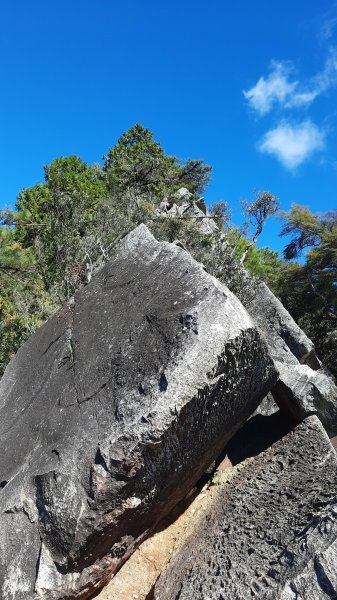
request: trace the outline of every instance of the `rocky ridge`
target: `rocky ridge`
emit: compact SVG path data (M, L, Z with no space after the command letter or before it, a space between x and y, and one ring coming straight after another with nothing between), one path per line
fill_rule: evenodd
M196 495L206 477L212 516L191 522L191 540L175 544L178 551L148 596L160 600L179 598L243 598L308 600L306 585L316 600L335 597L334 578L336 456L322 425L330 435L336 434L336 384L318 361L312 344L272 293L261 283L244 306L225 286L205 271L181 245L158 242L142 224L117 244L108 263L93 277L92 281L25 343L8 367L0 383L0 550L0 586L3 600L86 600L96 595L155 528L193 489ZM213 473L225 450L229 462L237 465L225 475ZM183 209L194 213L202 208L188 205ZM198 214L200 223L216 224ZM169 557L155 571L155 579Z
M337 499L337 455L317 417L309 417L290 433L253 459L249 459L234 469L228 478L226 471L213 480L217 488L207 509L199 515L199 523L164 571L155 586L154 600L203 600L207 598L223 598L237 600L252 598L270 600L310 600L336 597Z
M87 286L24 345L7 369L0 386L1 443L0 470L2 484L0 521L1 529L0 581L4 597L19 600L26 598L87 598L110 577L154 526L193 486L230 438L255 409L276 381L278 375L262 338L243 307L230 291L212 277L185 251L174 244L157 242L144 226L140 226L120 243L114 256Z
M308 415L316 414L331 437L337 434L337 388L333 378L322 365L316 355L313 343L298 326L280 302L264 283L260 283L254 294L246 304L246 308L256 324L262 331L267 342L270 354L279 373L279 379L271 392L277 404L291 414L299 422Z

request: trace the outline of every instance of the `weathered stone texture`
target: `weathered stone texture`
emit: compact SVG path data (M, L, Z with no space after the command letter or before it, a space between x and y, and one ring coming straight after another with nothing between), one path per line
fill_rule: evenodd
M337 515L337 456L322 426L316 417L309 417L294 430L254 459L249 459L236 468L230 478L219 479L217 493L211 506L201 516L199 522L180 551L172 560L155 585L154 600L246 600L250 598L258 600L324 600L337 597L336 561Z
M316 369L321 366L319 361L314 355L314 346L312 342L295 322L291 316L281 303L271 291L266 284L260 283L254 293L248 304L250 313L264 332L266 338L270 346L270 350L271 354L275 360L281 360L285 363L293 364L293 357L297 357L298 361L305 362L308 357L312 355L312 367Z
M305 417L314 414L319 418L330 436L337 435L337 388L333 377L325 370L316 355L312 341L303 332L280 302L265 284L261 283L257 287L251 297L245 305L250 315L263 333L268 344L269 352L280 375L277 383L271 392L275 400L280 407L287 410L295 418L299 421Z
M121 241L114 257L85 288L23 346L8 367L0 385L0 530L0 587L2 600L86 598L115 570L159 519L175 505L195 483L226 442L254 410L275 382L277 374L263 340L244 309L231 292L209 275L185 251L173 244L157 242L143 225Z
M333 377L323 367L315 352L313 343L296 323L289 313L267 285L261 282L257 283L253 276L238 262L237 267L241 277L242 294L243 302L250 315L262 332L268 344L269 352L280 375L279 380L272 392L275 400L281 408L286 410L299 421L304 417L315 413L323 424L330 436L337 435L337 387ZM211 218L205 206L184 202L181 206L175 205L164 213L171 217L181 218L185 216L194 219L203 233L213 233L217 228L215 221ZM224 234L221 242L231 251ZM216 244L213 249L214 255L217 251ZM227 271L223 264L223 273Z
M272 394L278 405L289 412L299 422L308 415L315 414L321 421L330 436L334 436L337 431L337 388L332 377L321 370L317 371L312 370L309 366L297 364L291 366L285 365L276 360L275 364L279 370L280 378L272 390Z

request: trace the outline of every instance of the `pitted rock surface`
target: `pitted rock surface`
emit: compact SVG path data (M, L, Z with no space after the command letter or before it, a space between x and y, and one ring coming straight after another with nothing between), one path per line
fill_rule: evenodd
M249 459L235 468L230 478L218 479L218 489L211 506L202 514L198 523L180 551L172 560L157 582L154 594L155 600L240 600L324 600L337 597L336 559L337 527L337 456L319 420L314 416L308 418L294 430L254 459Z
M254 410L276 381L277 373L262 338L243 307L228 289L212 277L185 251L174 244L156 242L145 226L139 226L120 243L114 256L83 290L26 342L9 365L0 383L0 503L0 587L2 600L87 598L104 583L154 526L192 487L229 439Z

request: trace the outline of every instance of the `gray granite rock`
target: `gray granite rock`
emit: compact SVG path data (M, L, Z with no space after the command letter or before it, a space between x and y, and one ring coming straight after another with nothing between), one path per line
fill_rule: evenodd
M181 218L185 218L194 219L197 223L201 232L206 235L214 233L218 228L214 220L211 216L209 212L205 206L203 211L201 207L199 206L197 202L189 203L191 202L186 202L177 207L175 206L170 210L176 210L176 216ZM167 216L171 216L171 211L169 211Z
M240 303L227 288L205 272L188 253L174 244L156 242L145 226L139 226L120 243L113 258L62 310L26 342L9 365L0 384L0 587L2 600L88 598L125 559L162 516L186 494L227 441L254 410L276 381L277 374L261 336Z
M207 208L207 207L203 198L193 199L193 194L190 193L187 188L182 187L173 196L171 204L167 196L164 198L159 207L158 211L158 215L181 219L185 218L194 220L198 225L201 232L206 235L212 234L219 229L218 227Z
M288 411L295 418L299 421L305 417L314 414L319 418L330 436L337 435L337 387L333 377L323 367L316 355L313 343L298 326L281 303L265 284L261 283L254 288L254 292L245 303L248 312L262 332L267 342L270 354L280 375L279 380L271 391L274 399L281 408Z
M259 455L234 468L230 475L226 472L213 481L217 485L212 502L200 516L200 520L187 541L159 578L154 591L154 600L241 600L322 600L337 598L337 494L337 456L319 420L314 416L308 418L291 432Z
M280 378L272 390L272 394L276 402L283 410L286 409L298 422L309 415L314 414L320 419L326 430L331 437L337 434L337 387L332 377L323 370L313 370L308 365L295 364L290 366L279 361L275 361L275 365L278 369L280 374Z
M293 364L295 358L302 363L309 361L314 369L320 368L321 364L314 353L314 346L312 342L295 322L289 313L278 299L268 287L265 283L261 283L254 289L254 293L250 298L248 302L249 311L251 315L264 332L269 345L272 357L276 360L281 360L285 363Z
M242 290L242 300L251 317L263 333L276 368L280 374L279 380L272 392L274 399L280 407L288 412L299 421L306 416L316 414L323 424L330 436L337 435L337 388L335 380L322 365L315 352L314 344L297 324L279 300L264 282L257 283L251 275L243 266L237 263L237 271L240 275ZM167 216L180 218L184 216L194 218L203 232L211 235L218 227L205 208L201 209L198 203L186 202L179 206L175 204L167 212ZM231 252L225 234L220 241ZM215 243L213 250L214 255L218 252L218 247ZM227 276L225 264L223 270L223 277Z
M260 405L257 408L253 416L258 415L269 416L275 413L279 410L279 408L274 399L273 395L270 392L262 401Z

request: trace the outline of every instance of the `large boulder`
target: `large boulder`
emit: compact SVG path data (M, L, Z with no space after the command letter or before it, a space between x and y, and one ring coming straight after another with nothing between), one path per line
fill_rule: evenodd
M267 286L267 285L261 282L253 287L253 294L249 296L247 302L250 312L258 324L263 330L269 345L271 354L275 360L281 360L285 363L293 364L295 358L302 363L310 364L313 369L317 369L321 367L321 363L316 356L313 343L296 323L280 301Z
M337 561L337 456L319 420L314 416L308 418L294 430L253 459L248 459L229 473L220 474L213 484L217 485L212 501L200 516L188 539L159 578L154 593L154 600L215 600L222 599L245 600L251 598L262 600L323 600L337 597L336 565Z
M279 371L280 377L272 393L274 399L280 407L288 412L299 421L303 418L312 414L316 414L323 424L330 436L337 436L337 388L334 378L322 365L315 352L314 344L297 324L279 300L263 282L258 283L239 262L236 268L236 279L241 279L240 284L242 288L242 302L252 318L262 332L267 342L270 354L274 361L275 368ZM192 218L204 234L212 234L218 229L214 220L202 204L186 201L180 206L174 205L168 211L165 205L166 215L178 218ZM221 235L221 242L231 255L232 252L225 235ZM213 248L213 253L218 254L219 247L216 243ZM223 272L226 276L226 266L222 265Z
M337 435L337 388L333 377L323 367L315 353L314 346L312 342L294 321L282 304L265 284L261 283L254 287L254 292L245 303L248 312L262 332L267 342L270 354L280 375L277 383L271 392L278 405L283 409L289 411L291 415L299 421L307 416L314 414L319 418L330 436Z
M277 373L263 340L244 308L228 289L212 277L178 245L156 241L145 226L140 226L125 238L116 249L115 255L84 289L27 341L10 363L0 384L0 530L0 587L3 600L88 598L104 583L155 525L192 487L229 439L254 410L276 381Z
M311 369L308 365L300 364L295 364L290 367L281 363L280 361L275 361L275 365L278 369L280 374L280 378L272 390L272 394L275 400L280 407L287 410L298 422L309 415L314 414L320 419L330 437L336 436L337 430L337 388L335 383L333 377L322 369L318 370Z

